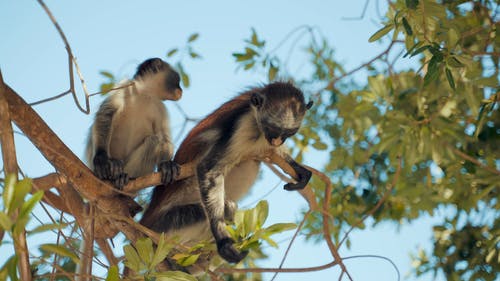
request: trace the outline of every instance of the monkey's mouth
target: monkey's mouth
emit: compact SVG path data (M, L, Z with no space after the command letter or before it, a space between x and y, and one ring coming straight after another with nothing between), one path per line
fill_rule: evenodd
M278 138L272 138L268 139L268 142L273 146L277 146L275 147L282 145L284 141L281 137L276 137Z

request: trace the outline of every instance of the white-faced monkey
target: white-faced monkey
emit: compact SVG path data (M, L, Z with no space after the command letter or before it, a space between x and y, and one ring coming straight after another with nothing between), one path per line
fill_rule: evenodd
M216 243L219 255L229 262L235 263L241 261L248 253L239 251L234 247L234 243L226 229L225 219L232 220L236 206L236 201L246 194L257 177L260 164L255 158L268 151L273 151L283 157L297 173L299 180L295 183L286 183L284 190L295 190L304 188L311 177L311 172L294 161L281 146L285 140L297 132L307 109L312 106L312 102L305 103L303 93L290 83L276 82L262 87L255 88L237 96L220 107L194 127L182 143L174 158L175 162L181 165L192 161L196 162L196 176L175 182L169 185L155 187L151 201L141 221L142 224L156 231L165 232L170 235L178 235L182 242L194 242L204 239L210 238L210 231Z
M171 161L173 151L168 116L163 100L171 100L175 101L181 98L180 76L169 64L158 58L150 58L139 65L133 79L131 86L113 91L101 105L97 113L89 135L86 151L87 162L99 179L111 181L117 188L121 188L128 183L129 178L134 178L154 172L155 166L162 175L162 183L166 184L171 182L179 170L178 165ZM129 83L132 81L124 81L122 85Z

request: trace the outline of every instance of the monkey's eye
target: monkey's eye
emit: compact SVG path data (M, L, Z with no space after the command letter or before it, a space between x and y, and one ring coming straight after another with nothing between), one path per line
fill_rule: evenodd
M281 130L278 128L274 126L270 125L266 125L265 128L266 134L271 138L276 138L280 136L281 134Z

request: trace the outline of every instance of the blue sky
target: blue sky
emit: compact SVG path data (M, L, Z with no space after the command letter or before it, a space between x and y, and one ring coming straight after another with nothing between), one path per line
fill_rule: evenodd
M103 80L98 71L109 70L120 78L130 77L138 63L149 57L165 57L167 51L176 46L182 46L190 34L197 32L201 35L194 45L204 59L186 62L185 68L191 77L191 87L185 90L179 104L190 117L204 116L226 100L247 87L265 81L264 73L238 71L231 53L243 50L244 43L254 27L270 48L276 46L292 29L304 24L316 27L324 34L336 51L336 55L350 70L375 55L384 47L367 40L380 26L376 3L380 2L380 11L384 11L384 1L371 1L366 15L362 20L345 20L345 17L356 17L361 14L365 1L286 0L268 1L205 1L199 0L173 1L50 1L46 2L66 34L83 73L90 92L96 92ZM0 67L5 81L29 102L58 94L68 89L67 68L67 56L63 44L50 20L36 1L11 1L1 0L0 6ZM407 224L383 223L372 229L352 232L350 249L342 248L340 252L342 256L363 255L382 255L394 261L403 277L411 270L409 253L420 247L429 248L433 218L426 218ZM79 156L83 156L85 139L95 111L102 98L97 96L91 99L91 115L85 115L78 110L68 95L61 99L34 108L64 142ZM270 223L298 221L306 203L298 194L285 192L278 188L264 198L270 202ZM354 280L398 280L395 271L386 261L374 259L354 259L345 262ZM299 241L292 249L285 267L300 267L320 265L329 262L331 258L325 245ZM41 176L54 170L25 137L16 135L19 164L27 175L33 177ZM239 205L244 206L261 198L280 180L266 170L261 180L253 189L252 194ZM339 270L334 268L325 271L300 274L280 274L276 280L338 280ZM277 266L287 245L286 240L278 250L266 249L271 258L260 263L267 267ZM180 129L183 118L170 101L165 104L170 112L174 134ZM300 66L306 59L296 52L292 56L295 74L301 72ZM317 167L318 159L309 156L306 164ZM12 251L11 245L0 246L1 252ZM83 92L78 88L81 97Z

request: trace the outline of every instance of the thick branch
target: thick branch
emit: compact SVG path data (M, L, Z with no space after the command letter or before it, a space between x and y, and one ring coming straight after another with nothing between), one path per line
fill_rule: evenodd
M73 199L76 199L69 202L74 202L81 200L80 195L92 202L97 202L97 208L105 213L119 214L125 216L130 216L130 214L141 208L133 199L125 196L116 197L119 192L112 186L98 179L94 175L80 160L57 136L31 107L16 93L8 86L3 87L3 95L7 100L11 118L42 154L68 182L65 188L58 190L62 193L70 194ZM122 227L122 225L107 221L103 221L101 225L101 233L107 237L113 237ZM75 217L82 216L82 212L72 212ZM72 205L69 209L74 208L80 209L79 203L77 206ZM79 193L75 195L72 191L73 187ZM45 180L54 180L47 177ZM106 200L98 200L103 198L106 197ZM67 196L62 196L67 200Z
M82 196L91 201L95 201L97 198L115 195L117 191L112 186L101 181L97 178L94 175L80 160L58 137L47 125L33 109L14 91L6 84L4 94L9 105L9 109L12 119L16 124L45 157L56 169L60 174L67 178L71 184Z
M3 81L2 75L0 70L0 140L2 152L2 157L4 165L5 174L12 174L17 177L18 172L18 168L15 147L11 122L11 119L8 108L8 104L5 96L6 86Z

